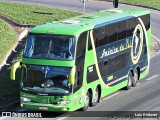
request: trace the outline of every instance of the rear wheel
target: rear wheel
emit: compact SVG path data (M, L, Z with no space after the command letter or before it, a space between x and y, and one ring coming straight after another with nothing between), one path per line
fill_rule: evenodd
M96 106L98 102L99 98L99 92L97 87L94 94L93 102L92 102L91 106Z
M139 77L137 69L136 68L134 75L132 83L132 85L134 88L137 84L138 79Z
M82 110L85 111L88 109L90 101L90 96L89 92L87 92L84 99L84 108L83 106Z
M126 89L128 90L131 89L132 85L133 77L132 73L130 72L128 76L128 81Z

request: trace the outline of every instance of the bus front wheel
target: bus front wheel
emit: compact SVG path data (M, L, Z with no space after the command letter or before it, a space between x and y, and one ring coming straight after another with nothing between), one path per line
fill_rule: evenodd
M83 106L82 110L85 111L88 109L90 102L91 97L90 96L89 92L88 91L84 97L84 108Z
M94 98L92 103L91 106L96 106L98 102L99 98L99 91L97 87L94 94Z

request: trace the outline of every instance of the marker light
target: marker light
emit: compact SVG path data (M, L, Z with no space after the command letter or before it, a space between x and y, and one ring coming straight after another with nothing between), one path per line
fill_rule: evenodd
M56 103L60 104L69 104L71 102L69 101L61 101Z

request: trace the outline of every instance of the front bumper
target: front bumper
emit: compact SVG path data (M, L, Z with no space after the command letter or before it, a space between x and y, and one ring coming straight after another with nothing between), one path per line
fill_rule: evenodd
M62 112L71 112L70 108L66 105L60 105L46 104L39 103L29 102L27 102L23 103L25 102L21 102L21 107L24 108L34 110L43 111L47 111Z

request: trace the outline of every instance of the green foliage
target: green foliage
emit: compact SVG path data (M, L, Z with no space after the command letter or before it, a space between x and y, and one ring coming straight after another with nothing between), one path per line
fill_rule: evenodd
M4 15L10 18L14 21L21 24L27 24L36 25L43 24L47 22L56 21L63 19L80 15L80 13L69 11L65 10L57 9L50 8L37 6L29 5L20 4L12 3L1 2L0 5L0 14Z
M0 63L1 63L3 58L4 58L5 55L8 51L15 43L17 39L16 40L16 36L15 33L11 30L7 24L5 24L1 19L0 21Z
M120 2L129 3L137 5L143 5L151 7L160 8L160 0L120 0Z

